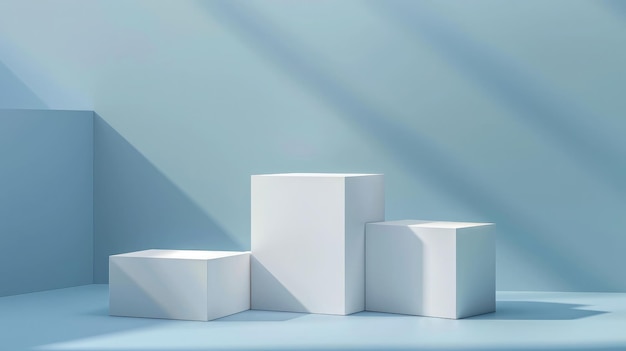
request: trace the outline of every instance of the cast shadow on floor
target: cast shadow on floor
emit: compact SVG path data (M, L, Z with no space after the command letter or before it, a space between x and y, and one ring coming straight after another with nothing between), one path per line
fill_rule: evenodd
M498 301L496 304L496 312L472 317L469 317L473 320L571 320L585 318L606 313L605 311L601 311L585 309L586 305L549 302L525 301Z

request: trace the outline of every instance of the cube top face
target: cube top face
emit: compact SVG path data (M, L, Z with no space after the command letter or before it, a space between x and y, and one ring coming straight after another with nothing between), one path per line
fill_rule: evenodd
M345 173L283 173L281 174L271 174L253 175L253 177L288 177L321 178L346 178L352 177L375 176L380 176L383 174L367 174Z
M247 254L249 252L227 251L213 251L191 250L171 250L149 249L151 250L146 250L128 253L113 255L111 257L147 258L172 259L197 260L207 260L216 259L240 255Z
M407 226L412 228L453 229L459 229L475 227L488 226L493 225L493 223L483 223L461 222L435 221L419 220L400 220L396 221L391 221L372 223L367 225L375 225L398 226Z

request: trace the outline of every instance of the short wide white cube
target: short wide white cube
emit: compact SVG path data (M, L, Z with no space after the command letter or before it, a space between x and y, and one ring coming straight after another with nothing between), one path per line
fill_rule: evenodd
M364 310L365 260L365 223L384 220L384 192L383 175L355 174L292 173L288 174L254 175L251 179L251 244L253 255L251 263L251 307L255 309L344 315Z
M207 321L243 311L249 309L250 274L250 252L178 250L146 250L109 256L110 315L123 316Z
M437 317L457 319L495 311L495 225L488 223L469 223L405 220L366 224L366 309L372 311Z

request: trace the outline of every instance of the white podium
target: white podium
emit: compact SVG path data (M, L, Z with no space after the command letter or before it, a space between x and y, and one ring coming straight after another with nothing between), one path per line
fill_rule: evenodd
M253 255L251 263L251 308L256 309L345 315L364 310L365 261L364 223L384 220L384 193L383 176L374 174L338 174L292 173L287 174L253 175L251 179L251 242Z
M109 261L110 315L206 321L222 317L249 309L250 275L250 256L248 252L177 250L147 250L110 256Z
M406 220L366 224L366 309L372 311L439 317L456 319L495 311L495 225L487 223L469 223Z

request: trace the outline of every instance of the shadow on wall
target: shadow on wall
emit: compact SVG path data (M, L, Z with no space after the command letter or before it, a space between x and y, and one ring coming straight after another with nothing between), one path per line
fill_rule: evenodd
M7 109L45 109L49 107L27 86L0 60L0 108Z
M620 144L613 142L594 128L593 121L598 117L596 112L588 110L578 102L564 97L554 89L547 86L530 71L489 47L473 40L450 22L432 12L422 2L391 1L387 2L376 2L375 8L379 14L388 17L388 21L413 36L426 39L444 58L469 76L487 91L516 111L520 121L550 136L569 155L582 165L592 171L612 189L621 193L626 193L626 169L622 165L624 154ZM624 10L626 7L615 2L610 2L613 7Z
M610 13L615 14L626 19L626 4L624 1L620 0L605 0L601 2Z
M564 289L579 290L614 291L619 289L621 283L604 281L574 255L565 252L557 245L548 241L552 235L511 206L511 203L490 189L488 185L455 163L453 159L426 136L416 134L388 116L380 108L356 93L336 78L318 61L294 38L241 2L201 3L207 13L235 32L249 45L290 75L299 84L337 110L342 118L356 129L369 136L383 148L413 175L427 180L429 184L467 206L476 210L484 219L498 224L498 239L511 244L563 282Z
M55 289L92 283L93 212L92 181L93 140L92 135L92 111L8 110L0 110L0 296L29 293L37 291Z
M234 250L244 250L232 236L217 224L214 219L186 195L101 117L95 113L94 121L94 282L105 284L108 280L108 255L154 248L167 249Z

